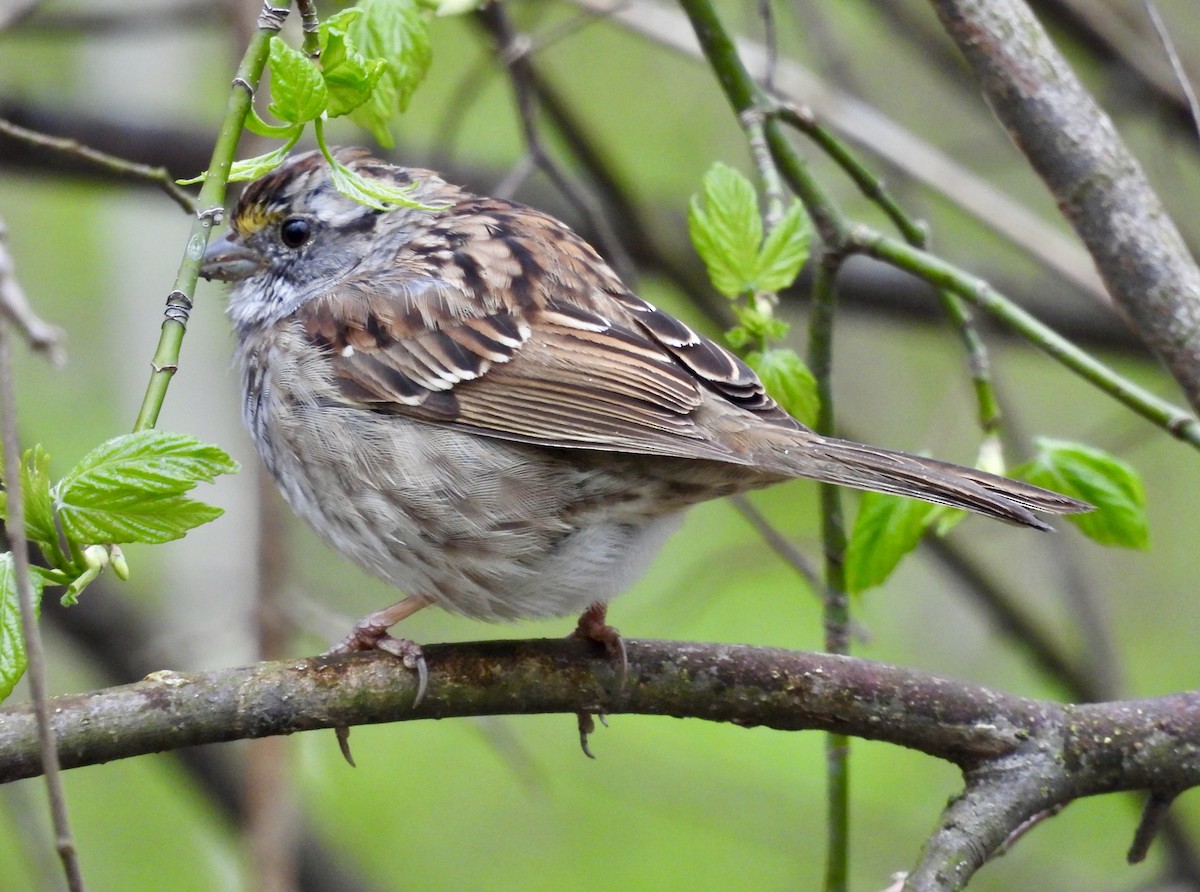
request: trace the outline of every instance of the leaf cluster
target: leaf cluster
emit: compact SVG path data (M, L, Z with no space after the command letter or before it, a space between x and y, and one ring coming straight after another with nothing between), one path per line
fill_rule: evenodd
M820 407L818 385L810 369L792 349L768 345L787 336L788 324L774 315L776 292L791 285L808 257L812 228L802 206L795 201L769 229L764 222L757 191L747 178L729 166L717 163L704 175L701 194L693 196L689 210L689 231L692 243L704 261L713 287L733 301L739 324L726 335L734 349L756 347L744 355L778 403L801 422L812 424ZM1116 458L1093 447L1053 440L1041 440L1034 460L1014 470L1014 476L1093 504L1096 511L1066 518L1089 537L1102 544L1145 549L1148 537L1141 482L1133 468ZM868 492L863 496L845 554L846 588L857 593L882 584L928 531L944 536L966 513L907 498ZM998 450L985 443L980 463L996 473L1004 473Z
M427 17L429 4L419 0L361 0L356 6L343 10L321 23L318 29L319 58L315 60L275 35L270 42L268 63L271 79L271 98L267 110L280 124L267 123L252 107L245 127L258 135L286 140L284 145L268 153L234 163L229 174L229 181L255 180L280 164L311 122L318 145L332 168L335 187L352 199L381 211L397 206L423 207L408 196L413 186L400 187L363 176L337 162L324 137L324 121L345 116L372 133L381 146L392 148L395 142L390 126L393 119L405 110L412 95L428 71L432 56ZM207 171L180 184L196 183L208 175Z
M769 346L787 337L789 324L774 314L778 291L792 285L808 257L813 227L802 205L795 200L769 228L762 213L756 188L744 175L725 164L715 163L702 179L702 192L691 199L688 216L690 240L705 263L712 285L732 301L738 324L726 334L732 347L747 351L743 358L758 373L770 395L795 417L811 425L820 405L815 379L802 358L791 349Z
M26 536L39 549L48 566L33 568L32 581L37 599L46 585L66 585L64 603L73 604L83 589L108 565L123 579L129 572L118 545L132 543L158 544L180 538L191 529L220 517L223 510L193 499L187 495L199 482L212 482L218 475L235 473L239 466L222 450L185 435L150 429L110 439L88 453L59 481L51 483L48 454L38 445L25 452L20 469ZM0 557L0 700L7 696L25 668L25 655L11 552ZM0 493L0 516L8 517L8 489Z

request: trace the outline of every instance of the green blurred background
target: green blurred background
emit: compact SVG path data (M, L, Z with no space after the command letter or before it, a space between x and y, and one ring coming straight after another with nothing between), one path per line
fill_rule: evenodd
M597 885L630 889L818 889L823 872L823 738L652 717L616 716L592 740L596 761L581 756L569 715L412 723L355 729L356 770L343 763L331 733L305 734L287 741L303 853L327 869L312 889L557 890ZM1195 502L1200 466L1192 452L1136 419L1029 347L988 330L1016 463L1037 434L1085 441L1123 456L1145 475L1153 545L1146 554L1102 550L1069 529L1047 536L971 519L951 537L1080 661L1126 696L1148 696L1196 687ZM0 208L21 282L39 313L69 331L69 365L59 372L22 353L18 380L23 440L45 444L59 474L95 443L131 428L189 221L156 190L59 169L8 141L0 143ZM110 125L153 162L197 157L216 131L247 18L258 4L126 4L43 2L0 34L0 114L86 139ZM260 551L258 467L241 425L220 288L203 284L160 426L222 444L245 468L202 494L228 513L177 544L127 550L134 578L88 590L76 612L104 626L139 668L188 670L253 662L253 598ZM504 9L537 40L536 60L645 215L658 250L695 272L685 241L685 203L714 159L746 167L746 145L708 70L692 59L561 3L512 1ZM887 115L1064 232L1051 202L983 106L924 2L775 2L781 53ZM93 890L201 890L253 888L240 823L213 793L213 783L237 773L250 745L223 745L185 762L170 754L68 772L65 779L85 873ZM860 268L837 328L836 390L839 419L856 438L970 463L978 440L971 389L956 336L913 285ZM698 507L641 583L615 603L610 617L626 635L817 649L823 637L816 598L729 503ZM1068 697L981 609L970 589L927 551L918 551L886 586L856 601L856 653L1036 697ZM482 192L502 183L526 155L508 81L481 26L463 17L433 23L434 68L398 129L403 162L444 167ZM1144 54L1162 55L1135 2L1035 4L1140 156L1191 241L1197 236L1198 148L1185 116L1085 24L1103 12L1128 22ZM958 206L864 151L912 210L928 219L939 251L1049 317L1142 385L1178 401L1176 391L1108 310ZM1075 803L981 872L971 889L1110 890L1167 887L1161 846L1138 868L1123 862L1137 817L1135 800L1114 796ZM959 777L949 765L897 748L856 741L853 751L853 889L884 889L892 872L909 868ZM287 557L285 597L298 626L289 654L310 655L395 594L338 559L276 505ZM40 780L0 788L0 889L59 889ZM137 679L115 672L55 620L48 623L53 691L73 692ZM819 556L814 487L799 482L754 495L751 501L812 558ZM489 626L426 610L405 623L404 634L425 642L567 634L569 622ZM720 332L661 269L643 263L638 291L711 333ZM1200 78L1200 25L1188 0L1158 3L1188 69ZM807 145L801 145L841 203L872 222L878 218ZM587 228L540 174L516 193ZM728 25L754 41L764 36L754 3L722 3ZM1200 843L1197 803L1186 794L1174 812ZM546 144L581 181L587 177L552 133ZM803 350L804 295L786 301ZM368 143L368 137L340 124L335 140Z

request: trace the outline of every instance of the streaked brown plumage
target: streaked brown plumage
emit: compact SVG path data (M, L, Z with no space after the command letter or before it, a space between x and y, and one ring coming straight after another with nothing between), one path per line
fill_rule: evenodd
M787 415L765 392L756 375L732 354L629 292L592 248L555 218L515 203L472 195L426 171L395 168L353 149L337 157L363 174L417 185L411 197L437 209L370 210L335 192L320 154L299 155L247 188L232 219L232 233L209 248L203 274L234 282L229 309L245 386L245 418L260 453L292 506L341 553L404 590L410 598L361 622L348 647L385 641L386 627L429 602L482 620L567 615L609 600L634 580L689 505L798 476L928 500L1043 529L1033 511L1061 514L1087 510L1086 504L1033 486L935 460L818 436Z

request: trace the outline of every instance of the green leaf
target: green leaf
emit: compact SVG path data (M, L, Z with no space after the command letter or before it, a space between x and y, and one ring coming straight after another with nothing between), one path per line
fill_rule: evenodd
M179 538L192 528L221 516L221 510L187 498L184 494L200 482L211 482L217 475L237 472L238 465L218 447L204 444L190 437L156 430L147 430L111 439L85 456L53 489L61 523L68 537L78 545L137 542L159 543Z
M27 665L27 658L21 620L15 568L12 552L0 554L0 700L7 698L24 673ZM30 580L33 591L35 611L40 614L40 601L47 578L40 568L30 567Z
M298 131L302 131L303 124L271 124L263 120L252 105L248 110L245 126L248 131L269 138L291 139Z
M385 65L368 100L351 113L351 120L372 132L378 142L385 148L394 148L394 138L388 126L392 119L405 110L412 95L427 73L432 59L432 52L427 23L421 4L413 0L361 0L357 7L362 14L349 23L346 33L361 56L369 60L382 60Z
M757 195L752 184L741 174L725 164L715 163L703 177L701 196L693 196L689 209L689 233L694 246L706 265L710 279L716 289L730 298L757 290L759 247L762 240L762 223L758 208Z
M903 497L867 492L863 497L847 548L845 562L846 586L849 592L858 593L882 583L889 577L903 556L915 548L927 526L935 505Z
M820 401L816 380L811 371L795 351L787 348L773 348L760 353L747 354L746 361L758 374L770 396L776 400L787 412L810 427L815 422L820 406Z
M408 196L415 187L415 183L400 187L393 186L380 179L365 177L337 162L326 149L326 156L331 166L331 180L339 192L360 203L377 210L386 211L398 206L420 209L434 209L414 200Z
M758 254L756 276L756 291L777 292L792 285L808 257L812 228L806 212L798 201L794 201L785 216L777 222L768 234Z
M1101 450L1081 444L1042 438L1038 443L1039 451L1033 461L1015 470L1014 475L1040 486L1087 501L1096 507L1094 512L1067 516L1067 520L1077 525L1084 534L1100 543L1130 548L1145 549L1149 543L1144 491L1140 477L1132 466Z
M782 339L787 336L790 326L788 322L773 315L772 308L762 306L760 301L754 301L749 304L736 303L731 306L739 324L727 334L727 340L736 349L752 343L759 344Z
M284 146L262 155L233 162L227 181L236 182L257 179L280 165L303 132L303 125L295 125L289 128L292 135ZM195 177L175 181L180 185L190 185L203 181L208 174L207 170Z
M322 50L322 70L328 92L327 116L331 118L345 115L367 102L388 64L380 59L367 60L354 49L353 45L345 34L333 32L328 34Z
M40 445L35 445L24 453L21 464L22 490L25 512L26 537L37 544L44 552L58 554L57 542L58 537L54 522L51 494L51 485L48 468L49 457Z
M279 120L295 124L301 124L316 119L324 112L328 102L328 92L321 72L314 63L301 52L294 49L276 35L270 41L268 62L271 74L271 101L267 110Z
M362 15L362 10L353 6L342 10L322 21L319 26L318 31L319 44L323 49L330 34L346 35L351 23Z

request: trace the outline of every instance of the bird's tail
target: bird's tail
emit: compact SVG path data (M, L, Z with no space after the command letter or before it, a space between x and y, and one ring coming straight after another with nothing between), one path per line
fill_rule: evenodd
M1032 512L1060 515L1086 512L1094 509L1089 503L1023 482L948 462L831 438L818 437L804 432L809 435L785 446L777 441L770 456L756 456L761 467L793 477L802 477L849 487L909 497L965 510L1042 530L1053 529Z

